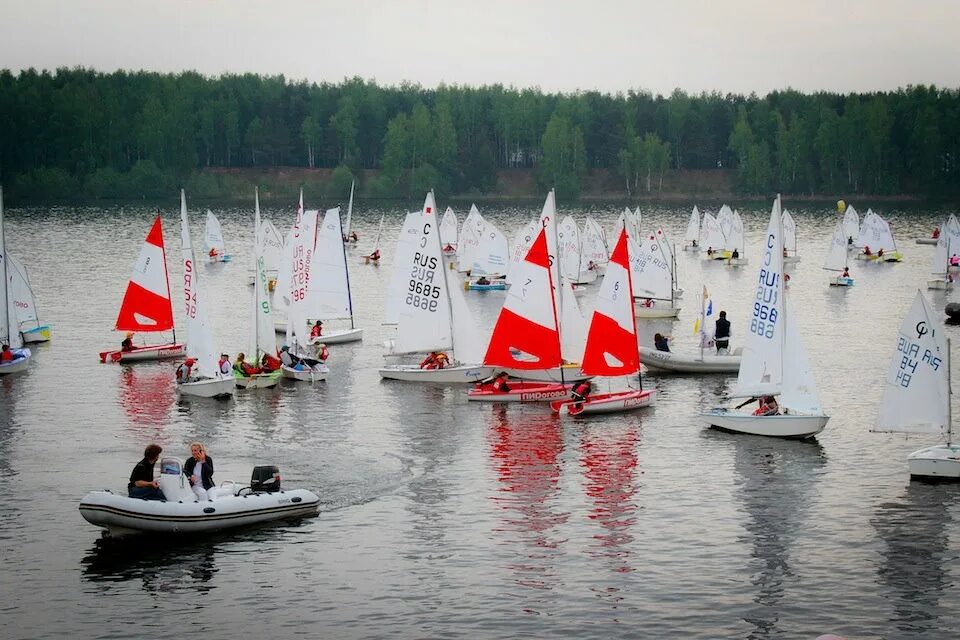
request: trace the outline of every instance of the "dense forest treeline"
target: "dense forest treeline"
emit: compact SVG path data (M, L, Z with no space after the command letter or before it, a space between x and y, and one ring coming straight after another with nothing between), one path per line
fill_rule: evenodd
M734 169L736 189L744 194L914 194L933 197L960 196L960 91L919 85L892 92L849 95L779 91L763 97L713 93L690 95L678 89L667 97L638 90L612 95L592 91L558 95L500 86L423 88L412 83L388 88L355 77L338 84L289 82L282 76L232 75L210 78L195 73L99 72L78 68L47 71L0 72L0 178L14 197L39 198L161 197L184 184L199 198L236 193L236 173L209 169L228 167L306 167L331 169L329 186L340 194L354 176L366 176L359 189L371 197L405 197L433 187L443 195L499 193L498 171L522 166L534 171L541 190L556 186L560 198L577 198L588 172L601 168L615 176L624 196L653 193L662 188L665 171Z

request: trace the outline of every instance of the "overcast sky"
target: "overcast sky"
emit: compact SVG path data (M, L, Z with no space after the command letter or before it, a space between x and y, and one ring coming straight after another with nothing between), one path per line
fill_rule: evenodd
M168 72L195 70L208 75L247 72L285 75L288 79L339 82L345 77L358 76L389 86L408 80L430 88L442 83L475 86L496 83L554 91L597 90L613 92L639 88L666 94L678 87L691 92L712 91L761 94L787 86L808 92L889 90L915 83L960 87L960 1L949 0L597 0L235 0L0 0L0 67L13 70L84 66L101 70L144 69Z

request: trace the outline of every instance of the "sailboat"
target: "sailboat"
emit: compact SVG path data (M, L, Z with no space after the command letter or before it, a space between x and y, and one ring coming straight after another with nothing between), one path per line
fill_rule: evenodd
M352 181L346 216L345 220L342 224L342 233L343 231L342 241L347 244L357 242L358 239L355 233L352 229L352 212L354 196L355 181Z
M597 280L597 271L590 268L584 257L580 231L576 222L572 216L566 216L557 227L561 273L563 278L575 285L588 284Z
M276 355L276 341L269 295L269 283L263 251L257 239L261 223L258 187L255 191L255 208L254 261L257 266L257 279L252 297L251 314L251 337L249 355L254 366L261 361L262 354ZM236 372L235 377L236 386L249 389L256 388L269 388L277 385L281 376L280 369L271 372L246 375Z
M650 235L643 244L634 243L630 239L631 246L629 256L632 275L632 290L638 304L636 315L642 318L677 318L681 307L676 306L672 254L664 243L657 240L656 236Z
M700 304L699 315L694 327L694 332L699 338L699 354L690 355L671 351L667 352L640 346L641 357L647 369L667 371L675 373L735 373L739 371L741 359L742 349L735 349L732 353L717 354L713 346L713 330L709 328L715 321L713 300L712 300L705 285L699 298Z
M797 250L797 232L796 223L792 216L788 210L783 211L782 223L784 231L784 264L794 264L800 262L800 257Z
M470 278L464 282L464 289L480 290L503 289L507 286L503 278L508 270L509 258L509 251L507 238L495 224L485 221L482 230L479 235L477 245L472 254L472 261L469 265ZM488 282L484 283L475 280L482 276Z
M472 204L469 212L462 225L456 247L457 271L465 272L471 269L480 241L480 237L486 223L475 204Z
M893 351L893 356L885 379L877 424L874 431L926 434L941 434L947 442L916 451L908 455L908 466L911 477L960 480L960 444L954 442L952 434L951 383L951 342L944 334L934 312L923 294L918 290L913 303L902 324Z
M274 290L278 280L279 271L284 244L284 239L271 221L263 220L260 228L257 232L257 242L263 254L270 291ZM257 267L253 262L248 272L248 285L254 285L257 280Z
M950 260L960 249L960 224L952 213L942 226L942 231L938 238L932 261L931 273L937 277L927 281L928 289L949 290L954 288L954 274L958 268L950 266Z
M204 252L209 258L210 262L227 262L231 260L231 256L226 253L224 240L221 227L219 221L213 213L208 208L206 218L204 238Z
M857 260L864 260L882 262L902 262L902 255L898 250L889 223L869 208L860 226L857 244L864 249L857 256ZM866 253L869 246L870 253Z
M451 257L457 254L458 240L458 222L457 217L452 208L448 206L445 211L440 224L440 238L442 245L442 250L445 257Z
M593 217L587 216L584 224L584 228L581 239L581 245L583 258L589 270L594 270L599 274L603 274L609 259L609 252L604 229Z
M336 208L328 210L316 235L315 248L309 274L307 290L311 320L349 320L351 327L331 330L325 328L321 336L312 339L310 343L337 344L362 340L363 329L355 326L349 272L346 259L346 251L341 240L343 231L340 226L340 209Z
M744 266L748 264L748 260L745 255L745 232L743 223L738 210L733 210L729 222L729 229L726 236L726 253L727 265L733 267Z
M382 235L385 218L385 214L382 213L373 249L368 253L362 256L363 264L372 264L375 266L379 266L381 257L380 250L380 242Z
M15 309L15 316L22 341L27 344L45 342L51 340L51 329L49 325L40 322L34 295L25 266L11 254L6 254L8 264L7 269L10 295Z
M553 294L553 280L547 241L547 225L542 225L524 258L513 270L516 283L509 291L496 322L483 361L485 365L517 371L561 369L563 363L560 333L560 320ZM567 397L572 387L573 382L530 381L517 379L508 381L508 390L495 389L492 384L481 384L469 392L467 400L505 402L543 402Z
M684 237L685 243L684 250L695 252L701 251L698 243L700 236L700 213L696 204L692 209Z
M31 350L23 347L13 306L9 283L10 279L8 275L9 267L9 260L6 250L4 220L2 187L0 187L0 279L2 279L3 301L2 320L0 320L0 339L4 345L8 345L13 354L13 359L9 361L0 361L0 375L4 375L21 372L27 369L32 356Z
M751 399L779 396L780 412L760 415L720 408L701 414L708 425L721 430L758 435L797 438L809 438L821 432L829 419L822 410L808 359L799 336L799 323L785 294L782 263L783 239L780 199L779 194L774 202L766 235L767 240L761 262L755 299L748 327L737 383L731 391L731 396ZM743 407L749 400L736 408Z
M843 273L848 273L847 257L848 253L847 248L848 240L842 223L838 222L831 238L831 243L829 248L822 269L839 273L839 275L830 278L829 282L829 286L841 286L848 287L854 285L854 279L848 276L844 276Z
M401 299L398 314L398 329L394 344L394 354L418 354L436 351L452 350L449 366L434 369L422 368L417 364L395 364L385 366L379 370L381 377L387 379L439 383L470 383L489 377L494 368L478 364L482 359L482 344L478 337L478 331L460 287L450 285L443 260L434 194L431 190L426 196L421 215L419 239L406 269L406 279L401 290L407 294Z
M704 212L702 218L700 230L700 251L705 252L705 260L717 260L726 258L724 250L726 240L717 218L708 212Z
M422 211L414 211L406 215L397 238L394 250L391 275L386 294L386 299L384 323L396 325L399 321L400 308L405 298L410 275L410 270L420 237L421 231Z
M599 291L597 307L593 313L587 336L581 368L584 374L594 376L628 376L640 373L640 357L637 337L627 233L625 228L620 231L619 238L608 263L607 270ZM552 412L573 415L629 411L648 406L655 400L656 390L645 390L641 388L591 395L579 403L570 399L551 402Z
M844 215L842 224L843 228L843 233L847 246L847 251L855 251L861 246L856 244L859 238L860 220L857 210L851 205L847 205L842 201L838 201L838 208Z
M114 350L99 352L100 362L129 362L179 357L186 353L185 345L176 342L176 338L161 220L159 212L143 244L121 304L115 327L119 331L149 333L173 331L173 341L169 343L135 347L128 351Z
M180 218L181 232L181 244L184 271L183 290L187 320L187 356L195 361L192 368L191 378L185 382L177 382L177 393L208 398L225 398L233 395L235 384L233 373L221 373L218 361L218 353L215 347L213 327L207 312L205 294L201 288L199 275L191 241L185 196L185 192L181 190Z

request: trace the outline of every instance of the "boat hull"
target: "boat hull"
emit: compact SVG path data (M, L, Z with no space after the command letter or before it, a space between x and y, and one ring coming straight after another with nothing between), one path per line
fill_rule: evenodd
M477 387L468 393L468 401L493 402L548 402L568 398L574 383L546 383L516 380L508 382L509 391L504 392L495 390L489 387Z
M235 382L237 387L245 389L249 389L270 388L274 387L278 384L281 377L281 371L277 370L269 373L262 373L249 376L244 376L239 374L235 374Z
M960 446L942 444L918 450L908 455L909 472L912 477L932 479L951 480L960 480Z
M679 373L737 373L740 369L741 355L715 355L705 352L703 356L697 355L690 356L669 352L664 352L646 347L640 347L641 362L649 369Z
M124 352L119 350L101 352L99 355L101 363L111 362L128 363L181 357L186 354L186 348L184 344L176 343L161 345L153 345L136 348L133 350Z
M30 349L26 348L12 349L15 354L20 354L23 356L7 363L0 364L0 375L8 375L23 372L29 368L29 363L32 357L32 353Z
M710 427L729 432L774 437L803 439L813 437L822 431L829 419L829 416L818 416L795 414L786 414L763 416L756 416L751 414L723 409L717 409L700 414Z
M320 364L312 368L306 368L302 370L298 370L284 365L281 366L281 375L284 378L305 382L311 382L324 381L329 373L329 368L325 365Z
M796 255L792 255L783 257L783 264L796 264L801 261L801 257Z
M380 377L384 379L414 382L448 384L464 384L475 383L491 376L494 372L494 368L480 365L459 365L446 367L442 369L422 369L416 364L405 365L399 364L382 367L379 370Z
M927 280L927 288L930 290L952 290L954 287L954 283L951 281L940 279Z
M178 383L176 388L178 393L182 395L206 398L227 398L233 395L236 385L234 377L222 377L218 378L210 378L182 383Z
M621 412L635 410L650 406L655 402L656 390L635 390L594 395L589 396L584 402L578 402L568 399L551 403L551 409L554 413L571 415L575 416L580 415Z
M635 316L638 318L677 318L681 308L668 305L648 307L644 306L635 300Z
M506 368L501 370L505 372L512 378L529 381L555 383L573 383L592 378L581 371L579 364L543 369L527 369Z
M508 287L505 282L492 282L488 284L479 284L475 282L464 282L464 290L484 291L499 290L504 290Z
M853 278L838 276L838 277L830 279L829 286L835 286L848 287L853 286L855 282Z
M28 329L21 329L21 336L24 343L29 344L46 342L51 340L51 328L47 325L41 325Z
M352 328L354 329L333 330L326 334L311 340L311 344L318 344L320 343L329 345L334 344L338 344L361 341L363 336L363 328Z
M920 238L915 240L916 244L927 245L935 245L938 243L938 239L932 238Z
M106 491L89 492L81 501L79 507L80 513L87 522L104 529L112 536L140 534L186 534L210 532L274 521L314 517L319 514L319 496L307 490L297 489L285 491L222 497L214 501L196 502L179 502L136 499Z

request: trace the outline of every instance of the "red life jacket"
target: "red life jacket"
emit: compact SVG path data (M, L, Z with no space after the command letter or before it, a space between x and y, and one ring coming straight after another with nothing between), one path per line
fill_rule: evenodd
M6 362L14 360L14 355L11 349L0 353L0 361Z

